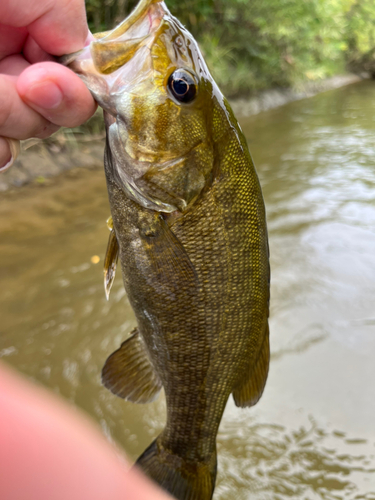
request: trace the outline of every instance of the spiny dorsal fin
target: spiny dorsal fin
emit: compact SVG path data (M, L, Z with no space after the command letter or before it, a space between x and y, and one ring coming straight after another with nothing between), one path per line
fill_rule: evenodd
M255 405L259 400L263 392L266 382L268 373L270 356L269 337L269 330L267 324L267 329L263 344L254 368L248 372L241 382L233 391L233 397L236 405L240 407L249 407Z
M122 343L121 347L112 354L107 360L102 371L102 381L105 387L114 394L126 400L136 403L146 403L151 402L156 399L162 387L161 381L154 369L148 356L144 342L137 329L134 329L131 337Z

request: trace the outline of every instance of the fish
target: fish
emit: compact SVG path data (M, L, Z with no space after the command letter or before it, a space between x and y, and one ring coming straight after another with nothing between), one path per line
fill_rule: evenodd
M265 207L260 184L246 140L229 104L213 79L197 43L193 37L160 0L141 0L131 14L113 30L98 34L89 46L61 61L81 77L104 112L106 139L104 165L112 219L109 223L110 235L105 262L105 289L108 296L119 258L126 292L136 317L137 326L117 350L106 360L102 373L102 382L115 395L135 403L147 403L155 400L163 388L165 393L167 413L165 428L136 461L136 466L178 500L209 500L213 496L217 471L216 437L227 401L231 393L237 407L252 407L260 399L266 383L270 358L269 335L270 266Z

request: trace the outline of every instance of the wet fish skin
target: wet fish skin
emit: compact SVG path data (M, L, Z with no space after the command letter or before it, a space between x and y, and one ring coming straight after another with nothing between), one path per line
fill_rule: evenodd
M179 500L209 500L213 496L216 474L216 435L228 397L232 392L237 406L253 406L260 398L267 378L269 359L268 320L270 271L265 211L260 185L244 136L228 104L209 73L195 40L169 12L163 2L142 0L134 13L125 22L126 29L117 28L72 61L70 66L80 74L105 112L107 134L105 170L114 229L118 245L125 288L137 319L138 327L116 352L109 357L103 369L103 382L114 393L130 401L144 403L153 400L164 386L167 406L167 422L163 431L136 462L144 472ZM189 72L197 84L196 97L188 104L178 102L168 86L169 76L180 67ZM122 55L117 41L123 43L124 51Z

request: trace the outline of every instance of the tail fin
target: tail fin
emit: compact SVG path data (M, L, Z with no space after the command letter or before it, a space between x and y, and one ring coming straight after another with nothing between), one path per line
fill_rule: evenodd
M211 459L208 463L188 463L182 458L167 451L160 443L160 437L153 442L137 460L136 465L142 469L145 474L157 483L165 490L178 500L211 500L213 495L215 485L217 465L216 451L212 454Z

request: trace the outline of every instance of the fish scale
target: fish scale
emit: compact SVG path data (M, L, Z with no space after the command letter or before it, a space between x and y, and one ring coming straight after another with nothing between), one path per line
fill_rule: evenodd
M124 285L138 323L136 330L106 362L102 374L104 385L117 395L135 403L151 402L164 387L167 410L166 427L137 461L137 466L178 500L209 500L213 496L217 468L216 437L226 403L231 392L238 407L253 406L259 399L266 383L269 361L268 322L270 273L265 210L260 185L245 139L229 105L214 82L194 39L169 12L164 3L157 0L141 0L134 12L117 28L66 61L79 74L105 112L107 134L105 168L113 225L106 257L105 282L107 296L114 277L117 255L121 263Z

